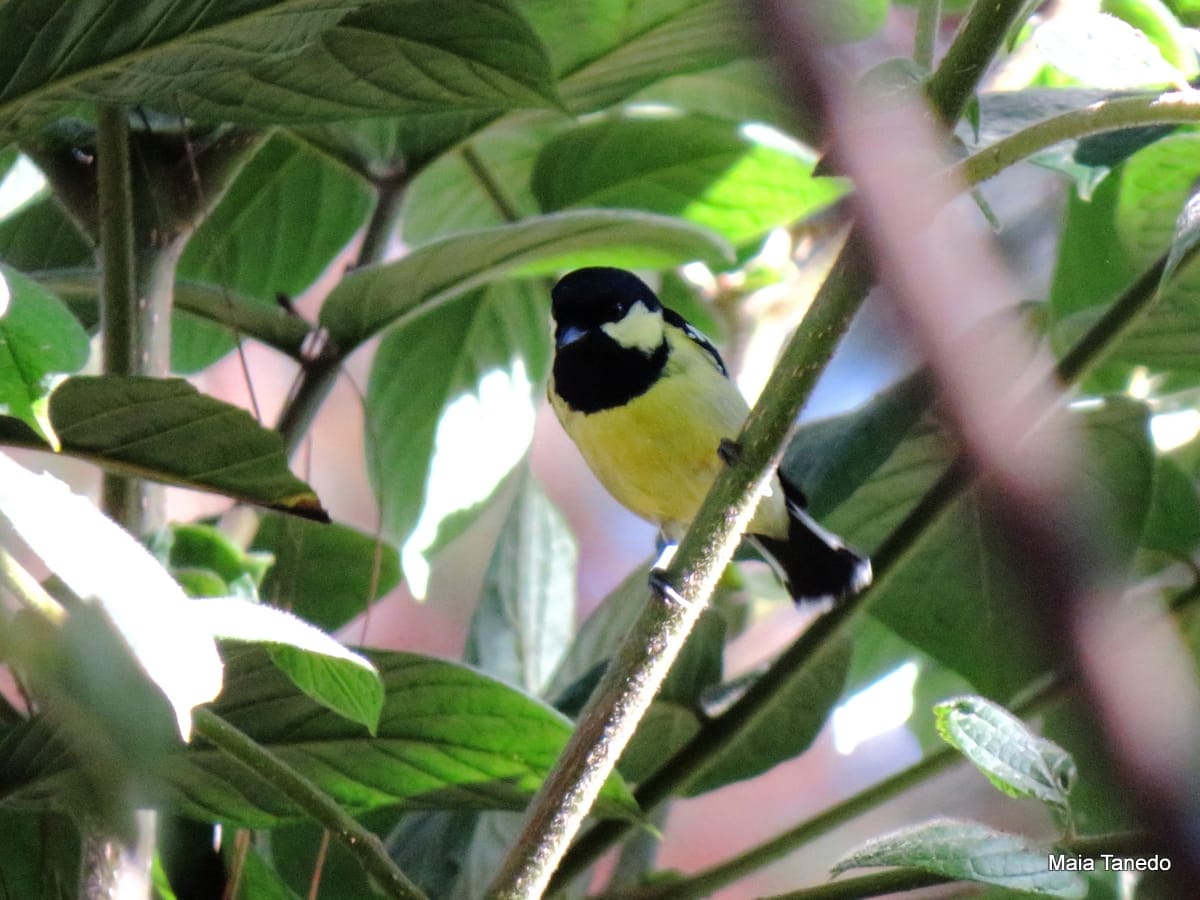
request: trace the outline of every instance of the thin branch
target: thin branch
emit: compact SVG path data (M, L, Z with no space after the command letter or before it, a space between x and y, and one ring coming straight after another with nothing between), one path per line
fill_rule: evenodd
M1059 143L1101 133L1128 128L1159 124L1183 124L1200 122L1200 92L1192 92L1120 98L1102 101L1037 122L976 152L951 169L953 178L969 185L979 184L1015 164Z
M1014 23L1025 7L1025 0L989 0L974 3L962 27L925 88L930 104L944 124L953 125L962 115Z
M99 249L101 260L101 297L102 365L105 373L119 375L142 374L144 367L144 340L138 308L129 130L125 110L107 105L99 108L97 116L97 174ZM143 492L140 481L125 476L104 474L102 486L102 506L106 512L134 534L142 533L145 513Z
M210 709L199 707L192 712L195 733L270 783L324 827L351 853L373 881L391 897L401 900L423 900L426 895L398 869L388 855L379 838L342 809L327 795L298 772Z
M915 37L913 58L916 63L926 69L931 69L942 15L942 0L920 0L915 30Z
M327 342L314 357L306 361L275 426L284 439L290 455L298 448L338 377L347 352L333 342ZM412 173L407 173L378 181L375 185L376 193L375 206L365 232L355 267L382 262L384 258L390 238L395 226L406 186Z

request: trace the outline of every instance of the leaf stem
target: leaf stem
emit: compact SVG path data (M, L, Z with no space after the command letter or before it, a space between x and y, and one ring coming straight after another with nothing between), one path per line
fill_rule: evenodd
M924 69L931 69L935 50L937 36L940 28L942 13L942 0L920 0L916 22L913 60Z
M481 187L488 196L503 219L510 223L518 221L521 217L516 205L508 196L501 185L493 176L487 165L479 155L474 146L468 143L461 147L460 153L465 163Z
M953 167L952 175L969 185L979 184L1018 162L1059 143L1104 132L1156 124L1182 124L1200 122L1200 98L1177 93L1131 97L1102 101L1043 120L981 149Z
M329 797L298 772L210 709L199 707L192 712L195 732L251 771L267 780L330 832L356 859L368 875L391 897L401 900L422 900L426 895L398 869L388 855L380 839L342 809Z

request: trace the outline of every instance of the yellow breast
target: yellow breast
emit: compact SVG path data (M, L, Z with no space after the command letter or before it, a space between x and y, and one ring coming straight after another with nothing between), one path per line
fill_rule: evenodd
M706 353L685 336L672 330L668 334L671 350L664 374L649 391L618 407L585 415L567 408L551 387L550 397L560 421L599 480L616 499L634 513L660 526L669 537L678 538L694 516L717 474L725 465L717 451L722 439L736 439L749 410L736 386L717 370ZM780 509L761 510L755 524L765 516L771 520L770 534L787 527L780 492L763 505Z

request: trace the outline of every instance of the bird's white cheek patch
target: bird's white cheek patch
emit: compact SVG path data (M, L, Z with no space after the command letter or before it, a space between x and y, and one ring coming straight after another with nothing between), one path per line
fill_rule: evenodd
M622 346L638 349L647 354L654 352L663 342L663 320L660 313L651 311L640 301L633 305L622 319L602 325L602 330Z

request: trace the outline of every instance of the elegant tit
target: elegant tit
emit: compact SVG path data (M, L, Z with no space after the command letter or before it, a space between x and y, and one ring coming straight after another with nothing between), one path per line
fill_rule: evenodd
M559 420L598 479L623 506L660 527L668 540L679 541L724 463L723 450L738 437L749 410L714 346L675 311L665 308L651 289L632 273L616 268L592 267L569 272L551 289L556 348L548 396ZM849 549L806 514L801 491L782 482L777 474L750 524L746 535L774 565L795 601L845 597L863 589L871 580L870 561Z

